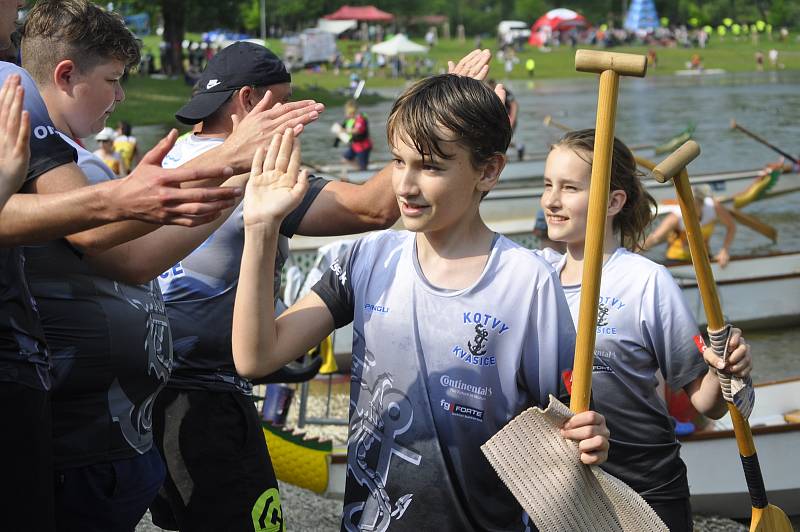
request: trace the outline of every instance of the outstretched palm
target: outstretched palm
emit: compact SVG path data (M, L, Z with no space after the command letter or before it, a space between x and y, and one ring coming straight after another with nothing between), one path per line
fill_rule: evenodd
M30 154L29 142L30 122L27 112L23 110L24 92L20 85L21 81L19 75L12 75L6 79L0 90L0 182L0 189L11 193L15 192L21 187L27 171Z
M246 188L243 211L245 226L264 223L278 223L289 213L299 205L308 187L308 179L307 170L300 171L301 152L299 140L295 136L292 129L287 129L283 134L274 136L267 150L261 147L257 150L252 163L251 175Z
M482 50L477 49L464 56L457 64L452 61L448 61L448 73L471 78L481 81L485 80L489 71L489 66L492 56L490 50L486 49ZM495 94L505 103L506 92L502 84L498 84L494 90Z

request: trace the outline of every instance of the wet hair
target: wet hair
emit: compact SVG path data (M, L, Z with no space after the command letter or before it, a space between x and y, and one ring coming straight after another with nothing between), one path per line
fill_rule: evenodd
M468 150L473 167L477 168L496 154L505 154L511 139L511 128L505 108L499 98L483 83L471 78L450 74L433 76L420 80L407 89L394 103L387 122L387 136L389 145L393 147L400 141L406 142L415 148L425 161L435 156L444 159L452 159L442 149L442 143L454 142ZM444 138L448 131L452 137Z
M119 60L127 69L139 65L141 43L126 26L120 15L105 10L88 0L39 0L31 9L22 28L22 63L37 83L46 84L50 82L56 65L63 60L72 60L80 73L88 73L100 64L112 60Z
M639 171L633 154L625 144L615 137L612 155L610 191L621 190L626 193L626 200L622 208L613 218L613 230L620 235L622 246L632 251L640 249L646 236L645 232L655 217L656 200L645 190L640 178L643 174ZM595 136L595 129L583 129L566 133L553 147L563 147L571 149L583 160L592 165Z
M126 136L130 136L132 132L132 128L130 123L126 121L119 121L117 127L120 131L122 135Z

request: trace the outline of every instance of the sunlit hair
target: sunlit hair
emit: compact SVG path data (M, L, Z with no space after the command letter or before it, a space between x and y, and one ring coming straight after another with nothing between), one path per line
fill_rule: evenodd
M645 232L655 217L656 200L645 190L640 178L643 174L639 171L633 154L627 146L618 139L614 138L611 168L611 176L610 191L623 190L627 197L622 208L613 218L613 230L620 235L621 245L632 251L639 250L646 236ZM580 158L592 165L595 136L595 129L583 129L566 133L553 147L562 147L571 149Z
M428 77L417 82L406 90L395 102L387 121L387 136L389 145L395 147L397 142L403 142L414 147L424 160L429 160L434 156L443 159L452 159L441 149L444 142L454 142L469 151L472 164L476 169L496 154L505 154L511 139L511 128L505 108L499 98L483 83L471 78L449 74Z
M128 68L139 65L141 43L131 32L118 14L107 11L88 0L39 0L31 9L22 28L22 64L38 84L48 84L58 63L65 60L73 61L78 71L84 75L99 65L110 60L118 60Z

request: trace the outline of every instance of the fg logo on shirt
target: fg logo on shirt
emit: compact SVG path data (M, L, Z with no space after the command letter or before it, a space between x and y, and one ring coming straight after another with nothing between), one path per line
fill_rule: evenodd
M477 421L483 421L484 411L469 406L447 401L443 399L440 402L440 406L446 411L453 415Z

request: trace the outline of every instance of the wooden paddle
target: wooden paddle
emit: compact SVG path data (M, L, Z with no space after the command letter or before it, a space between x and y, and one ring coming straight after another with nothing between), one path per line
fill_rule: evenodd
M603 259L603 243L607 214L619 79L620 75L644 77L647 69L647 57L640 55L584 50L576 51L575 63L576 71L600 73L595 138L592 167L586 237L584 247L584 262L582 274L581 293L575 355L573 367L570 409L576 413L588 410L591 391L591 382L594 350L596 335L597 308Z
M562 130L566 132L572 131L572 128L556 121L552 119L551 115L546 115L542 123L546 126L552 126Z
M777 239L777 230L772 226L758 219L754 216L746 214L736 209L732 209L729 211L737 222L748 227L769 239L774 243ZM649 159L635 155L637 165L652 171L656 167L656 163Z
M757 141L763 144L792 162L795 164L800 164L800 161L796 158L772 144L762 137L750 131L736 122L735 119L731 119L731 129L738 130Z
M751 229L768 238L774 243L777 241L777 230L772 226L760 220L754 216L745 213L735 208L729 210L733 218L739 223L750 228Z
M689 243L691 255L708 323L709 331L719 331L726 328L705 244L703 240L694 200L685 166L700 154L700 149L698 143L689 140L653 170L653 177L662 183L672 179L677 192ZM746 480L752 503L750 531L766 531L791 532L793 528L785 513L776 506L768 504L766 491L749 423L732 402L726 402L732 421ZM724 353L728 345L722 345L722 353L717 352L718 356Z

